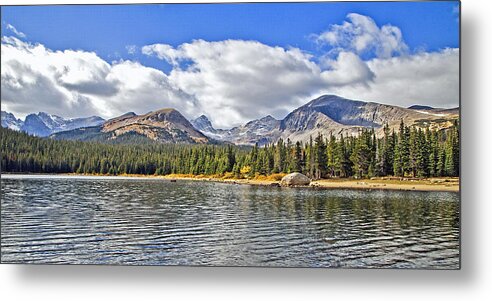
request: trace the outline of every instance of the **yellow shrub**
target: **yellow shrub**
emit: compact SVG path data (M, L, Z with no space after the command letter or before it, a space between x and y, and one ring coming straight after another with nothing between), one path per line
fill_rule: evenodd
M274 173L276 174L272 174L266 177L266 180L275 181L279 181L287 174L283 173Z
M223 177L223 179L233 179L234 177L234 173L230 172L226 172Z
M245 166L241 168L240 171L241 174L247 174L251 172L251 166Z
M170 174L168 175L167 176L167 177L174 178L194 178L194 175L190 174Z
M254 178L255 180L266 181L279 181L287 174L283 173L277 173L269 175L261 175L257 173Z

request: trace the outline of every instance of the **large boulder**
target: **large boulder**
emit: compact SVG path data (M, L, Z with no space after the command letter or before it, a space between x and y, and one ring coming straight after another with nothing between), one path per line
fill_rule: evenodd
M280 182L280 185L285 186L300 186L309 185L311 181L308 177L300 173L296 172L287 175L282 178Z

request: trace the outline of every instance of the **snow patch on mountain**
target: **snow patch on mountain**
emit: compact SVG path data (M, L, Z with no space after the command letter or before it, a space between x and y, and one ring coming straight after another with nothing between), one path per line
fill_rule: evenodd
M14 114L5 111L1 111L1 126L5 128L8 128L13 130L20 131L23 124L23 121L15 117Z
M64 118L56 115L52 115L44 112L40 112L36 114L31 114L27 115L24 121L15 117L12 113L1 111L1 123L2 127L9 128L14 130L21 131L37 136L44 137L54 133L71 130L79 128L101 125L105 120L97 116L93 116L85 118Z

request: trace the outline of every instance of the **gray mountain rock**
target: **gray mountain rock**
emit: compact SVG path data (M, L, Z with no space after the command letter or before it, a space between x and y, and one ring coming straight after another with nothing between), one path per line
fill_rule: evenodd
M65 118L55 115L51 115L44 112L40 112L36 114L31 114L27 115L24 121L18 119L11 113L2 111L2 127L4 127L25 132L32 135L43 137L48 136L54 133L86 127L96 126L101 124L105 121L101 117L95 116L84 118Z
M171 143L179 143L200 144L209 143L209 138L193 127L193 126L179 111L172 109L162 109L160 110L141 115L137 115L132 112L123 115L109 120L100 126L89 128L82 128L53 134L51 137L55 139L109 142L122 142L129 143L148 142Z
M249 122L244 125L232 128L227 130L214 128L209 120L206 116L203 115L192 121L193 125L204 134L216 140L229 142L241 145L253 145L256 143L261 146L272 142L279 138L280 121L269 115L260 119L254 120Z
M257 145L261 146L278 141L280 139L305 142L321 133L326 137L330 135L358 135L362 128L374 129L377 137L383 136L383 127L387 124L391 130L397 130L402 119L405 124L421 128L442 129L450 127L459 116L459 108L446 109L417 105L406 108L390 105L348 99L334 95L323 95L290 112L284 119L278 120L269 115L230 129L216 129L204 114L190 122L175 109L164 109L140 115L130 112L106 121L99 117L68 119L44 113L32 114L28 115L25 122L15 118L12 114L2 111L2 126L25 131L38 136L47 136L58 132L53 137L60 139L90 140L105 141L109 139L135 141L135 134L142 141L150 140L168 143L207 143L219 141L241 145Z
M445 128L452 125L452 121L458 117L456 114L435 114L401 107L370 102L366 102L346 99L335 95L324 95L300 107L285 117L281 124L281 138L296 141L308 141L310 136L315 137L319 132L325 136L332 134L337 136L342 135L357 135L362 128L373 128L378 137L383 135L383 127L387 124L390 129L398 129L399 125L402 120L408 125L414 125L423 128Z
M377 136L383 135L383 128L386 123L392 129L397 130L402 119L407 125L413 125L423 128L445 128L452 125L452 121L458 117L458 109L452 109L445 110L441 109L418 110L423 106L417 106L411 109L376 103L348 99L334 95L325 95L315 99L291 112L282 120L278 120L270 116L248 122L244 125L227 130L213 128L211 123L206 116L201 116L192 122L202 133L217 140L240 144L254 145L256 143L261 146L269 143L276 142L279 138L305 142L321 133L325 136L334 135L357 135L362 128L374 128Z
M1 126L5 128L8 128L14 130L20 131L22 126L24 122L22 120L18 119L11 113L5 111L1 111Z

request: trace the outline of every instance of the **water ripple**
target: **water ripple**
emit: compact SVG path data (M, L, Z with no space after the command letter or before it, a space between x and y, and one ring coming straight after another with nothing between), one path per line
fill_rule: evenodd
M456 193L403 192L291 189L284 189L183 181L175 183L162 180L82 177L2 177L1 184L2 199L1 208L1 261L16 263L172 265L295 266L316 267L411 268L459 268L459 199Z

